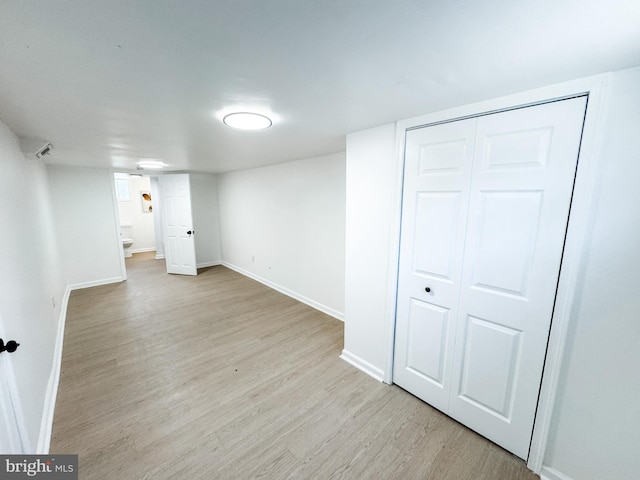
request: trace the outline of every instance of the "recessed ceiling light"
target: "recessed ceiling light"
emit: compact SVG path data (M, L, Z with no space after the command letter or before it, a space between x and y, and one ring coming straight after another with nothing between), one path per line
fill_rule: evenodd
M223 122L230 127L247 130L255 130L266 129L272 125L272 121L267 117L260 114L248 112L237 112L228 114L223 118Z
M165 165L163 162L155 160L142 160L137 163L138 168L141 169L161 169L165 167Z

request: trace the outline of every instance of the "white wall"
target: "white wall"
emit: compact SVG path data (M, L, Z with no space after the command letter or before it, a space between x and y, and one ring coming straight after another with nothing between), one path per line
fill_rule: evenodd
M225 264L239 270L334 316L342 319L344 308L345 155L343 153L285 163L278 165L224 174L218 177L222 253Z
M114 208L114 185L113 174L107 169L54 166L49 166L48 170L57 236L66 283L74 287L87 286L118 281L123 279L121 247Z
M640 149L636 148L640 127L640 68L615 73L611 78L611 88L603 101L607 108L600 130L602 147L594 160L600 170L600 178L593 191L593 211L589 212L590 233L580 267L581 271L563 368L545 460L544 479L596 480L640 478L640 367L640 296L637 292L640 275L640 190L637 185L640 174ZM347 135L347 221L359 223L347 229L345 344L345 358L376 377L387 372L385 344L393 334L388 327L390 321L379 318L392 301L388 296L393 259L389 257L390 244L371 238L371 245L362 231L379 236L384 234L383 227L394 228L387 212L397 208L389 194L398 182L394 169L394 142L391 125ZM375 210L365 210L362 205L379 198ZM372 264L368 264L360 249L365 249ZM382 259L389 259L389 270L385 270Z
M391 232L394 185L396 174L394 151L396 130L395 123L348 135L346 147L347 162L346 167L346 196L345 325L343 358L377 378L382 379L386 355L385 332L388 322L389 300L388 296L389 246Z
M4 340L15 339L20 343L19 349L8 358L6 353L2 354L11 364L15 373L17 396L25 419L27 451L34 453L39 436L49 381L54 361L53 357L58 323L65 286L59 264L51 208L51 197L47 182L46 170L41 161L24 157L20 149L18 140L5 124L0 121L0 218L3 232L0 236L0 249L2 260L0 271L0 319L4 330L0 334ZM54 309L51 297L56 301ZM0 436L4 429L0 425Z
M577 287L577 306L571 327L547 452L544 463L574 480L610 480L640 478L640 295L638 291L640 283L640 150L637 145L640 132L640 68L615 73L611 79L610 92L602 132L603 137L599 161L599 181L593 193L594 210L590 214L591 229L582 261L581 281Z
M150 178L147 176L129 176L128 181L130 196L130 201L124 201L118 200L118 208L120 225L132 225L132 231L133 243L130 250L132 253L155 250L156 244L154 226L154 216L152 212L148 213L143 211L142 204L141 192L151 192ZM159 200L152 197L152 205L155 207Z
M198 267L210 266L220 264L222 260L221 249L220 228L218 202L217 181L215 175L199 174L190 174L190 182L193 226L195 233L195 239L196 259Z

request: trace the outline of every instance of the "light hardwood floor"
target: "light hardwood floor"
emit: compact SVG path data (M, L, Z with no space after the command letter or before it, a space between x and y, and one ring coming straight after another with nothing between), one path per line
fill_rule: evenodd
M68 309L60 384L54 421L51 453L79 453L80 479L322 479L531 480L539 478L527 469L524 462L464 427L399 388L381 384L338 358L343 344L343 323L221 266L201 270L197 277L165 275L163 261L153 260L153 254L139 254L127 260L129 281L72 292Z

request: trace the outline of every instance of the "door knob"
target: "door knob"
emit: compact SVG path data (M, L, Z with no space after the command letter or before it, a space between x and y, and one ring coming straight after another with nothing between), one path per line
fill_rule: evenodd
M191 235L192 233L192 231L190 230L186 232L188 233L186 234Z
M13 340L8 341L5 345L3 340L0 337L0 353L6 351L9 353L11 353L15 352L20 344Z
M426 287L425 290L425 292L429 293L431 290L431 288L430 287Z

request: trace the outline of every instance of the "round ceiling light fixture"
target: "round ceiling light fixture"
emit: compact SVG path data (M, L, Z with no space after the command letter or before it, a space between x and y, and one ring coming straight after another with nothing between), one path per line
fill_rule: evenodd
M165 167L166 166L162 161L152 160L142 160L137 163L138 169L161 169Z
M263 115L249 112L234 112L236 113L231 113L224 116L223 121L226 125L231 127L246 130L259 130L269 128L272 124L272 120Z

